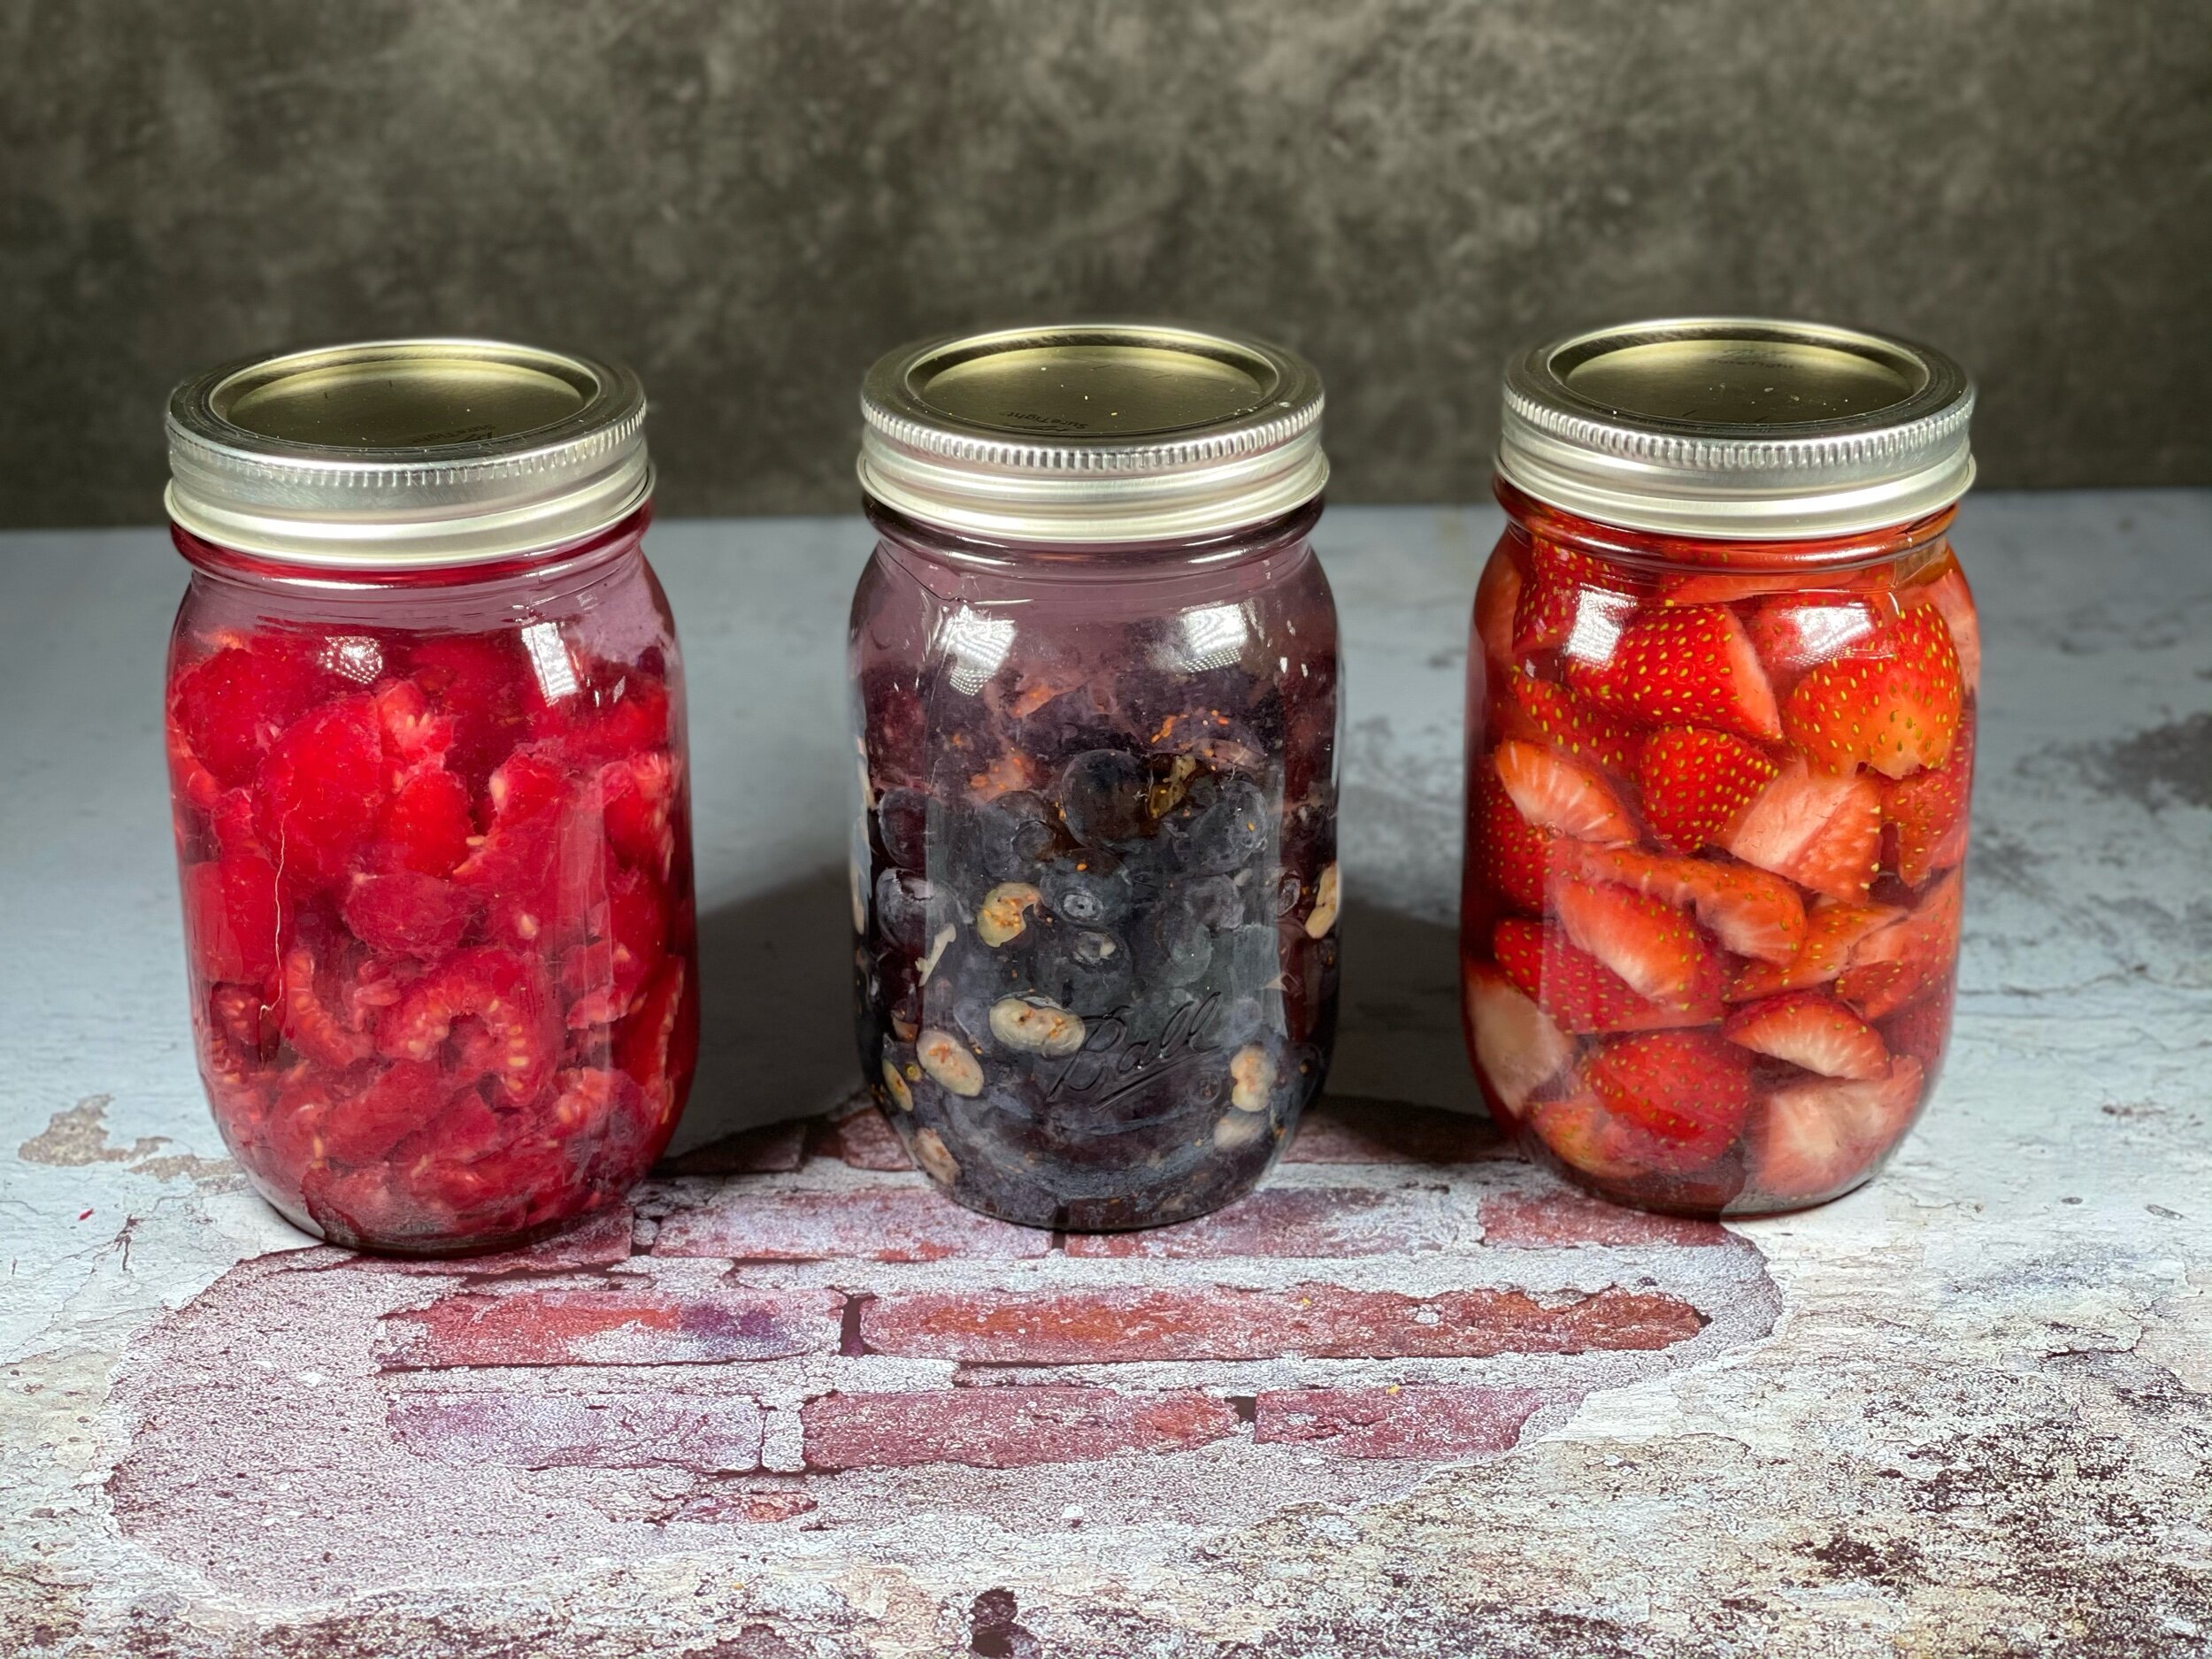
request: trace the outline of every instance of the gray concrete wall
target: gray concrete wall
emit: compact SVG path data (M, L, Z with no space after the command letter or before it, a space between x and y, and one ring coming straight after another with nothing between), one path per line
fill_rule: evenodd
M260 347L410 330L480 331L587 345L634 362L652 392L665 508L687 512L836 509L849 501L856 380L880 348L940 327L1073 312L1167 315L1246 325L1304 349L1325 371L1341 498L1468 499L1484 489L1499 365L1510 344L1582 322L1682 310L1744 308L1866 321L1947 345L1982 379L1984 479L2002 485L2212 481L2212 15L2204 0L15 0L0 9L0 524L148 520L158 513L161 396L186 372Z

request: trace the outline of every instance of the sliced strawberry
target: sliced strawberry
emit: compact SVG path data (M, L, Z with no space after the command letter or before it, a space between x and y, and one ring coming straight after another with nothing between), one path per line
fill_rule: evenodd
M1559 928L1510 917L1499 922L1493 933L1493 953L1506 976L1565 1032L1591 1033L1663 1029L1705 1023L1715 1016L1703 1007L1671 1008L1643 998L1595 958L1575 947Z
M1701 1012L1707 1018L1717 1018L1721 1008L1721 972L1718 959L1685 914L1662 902L1617 886L1568 881L1557 885L1553 896L1563 927L1573 946L1594 957L1643 998L1687 1013Z
M1851 595L1796 594L1770 601L1751 614L1747 627L1749 636L1777 693L1786 697L1807 672L1873 638L1884 623L1898 614L1894 600L1885 593Z
M1783 732L1771 688L1742 625L1732 611L1720 606L1655 611L1624 628L1609 653L1571 655L1564 668L1570 684L1590 701L1623 716L1650 725L1691 724L1709 726L1763 741L1778 739Z
M345 689L345 684L317 664L311 642L280 635L262 634L227 647L175 675L169 699L170 718L189 751L224 788L250 783L276 738L318 703Z
M1847 901L1863 901L1878 869L1881 846L1881 792L1875 780L1858 774L1837 777L1809 768L1801 757L1791 755L1776 778L1738 820L1723 843L1734 856L1825 895Z
M1745 1130L1752 1185L1755 1191L1771 1199L1803 1202L1834 1195L1858 1181L1908 1127L1923 1094L1924 1072L1920 1063L1909 1055L1899 1055L1880 1076L1866 1080L1816 1080L1790 1085L1771 1092L1754 1108Z
M1636 759L1636 775L1643 816L1661 846L1675 853L1691 853L1720 840L1777 773L1779 768L1765 753L1733 735L1693 726L1669 726L1653 733L1643 741Z
M1975 719L1972 703L1964 709L1950 753L1942 764L1911 775L1885 787L1883 810L1890 849L1886 862L1907 885L1917 887L1934 873L1959 864L1966 855L1969 829L1968 809L1972 774Z
M406 775L387 803L369 851L370 860L377 868L442 877L450 874L468 855L475 830L467 788L458 775L441 768L426 768Z
M1962 878L1956 869L1939 879L1909 913L1863 938L1853 950L1849 965L1837 981L1837 994L1870 1020L1879 1020L1947 982L1955 967L1962 910Z
M538 959L496 949L481 948L459 953L412 985L377 1025L376 1047L395 1059L429 1060L438 1056L449 1037L459 1036L460 1056L451 1079L456 1085L488 1075L509 1100L519 1102L532 1098L543 1085L557 1056L560 1038L543 966ZM457 1023L470 1021L472 1028L456 1033Z
M1668 577L1661 582L1655 602L1671 608L1731 604L1769 595L1802 591L1806 579L1802 574L1741 572L1714 571Z
M1680 1173L1707 1165L1721 1156L1740 1131L1752 1098L1748 1056L1709 1031L1664 1031L1620 1037L1609 1041L1585 1067L1583 1077L1590 1089L1615 1116L1648 1137L1653 1169Z
M1791 692L1785 710L1790 740L1820 768L1843 774L1863 764L1894 780L1920 768L1940 765L1950 751L1962 711L1962 685L1958 657L1940 612L1928 604L1910 611L1831 661L1807 672Z
M1891 906L1851 903L1823 898L1806 915L1802 944L1786 961L1756 960L1740 972L1726 990L1726 1000L1736 1002L1824 984L1836 979L1848 964L1851 951L1862 938L1899 918L1904 912Z
M1981 654L1977 609L1965 577L1955 557L1947 552L1939 575L1924 588L1909 591L1906 596L1909 603L1924 599L1939 611L1947 627L1957 659L1960 680L1968 694L1978 689Z
M1542 746L1578 761L1626 773L1642 737L1636 727L1583 702L1561 684L1540 679L1517 667L1504 672L1504 694L1495 711L1501 735Z
M1510 907L1533 915L1544 910L1548 849L1556 838L1527 822L1509 795L1493 764L1478 761L1472 775L1468 856L1472 873Z
M278 964L280 918L277 872L266 860L250 853L233 853L188 867L182 874L185 921L192 961L196 972L207 980L267 985L274 980Z
M1463 987L1468 1028L1483 1079L1509 1113L1518 1114L1530 1096L1563 1072L1574 1056L1574 1044L1542 1010L1500 970L1485 964L1471 964L1465 969Z
M1586 843L1563 841L1555 844L1554 864L1560 873L1626 886L1670 905L1694 908L1698 920L1729 951L1772 962L1787 962L1795 956L1806 934L1806 911L1796 889L1785 879L1750 866L1712 859L1659 856L1634 849L1601 848Z
M1520 590L1514 613L1512 655L1516 660L1563 647L1571 637L1586 600L1603 608L1624 609L1630 602L1620 593L1621 573L1603 559L1540 539L1532 543L1528 580Z
M322 706L291 725L271 748L261 769L258 822L260 833L288 883L309 887L335 880L377 826L386 803L386 774L380 728L373 698L359 694Z
M444 879L408 871L378 875L356 874L341 910L343 918L355 935L375 950L392 955L427 957L442 955L457 947L480 909L476 896Z
M1626 844L1637 840L1636 828L1612 787L1595 769L1520 740L1507 740L1498 745L1491 757L1498 776L1511 801L1529 824L1565 835L1607 844Z
M1879 1035L1841 1002L1818 990L1786 993L1745 1006L1731 1016L1721 1027L1724 1037L1742 1047L1827 1077L1862 1080L1886 1074L1889 1065L1890 1053Z
M1502 544L1487 562L1476 589L1472 633L1495 671L1514 664L1513 623L1523 584L1517 565L1504 551Z
M1915 1057L1932 1079L1947 1048L1955 993L1955 980L1947 978L1933 992L1904 1007L1882 1022L1881 1032L1893 1052Z
M1649 1173L1654 1148L1650 1138L1635 1130L1614 1114L1599 1097L1586 1090L1564 1098L1540 1102L1530 1109L1528 1122L1543 1142L1568 1167L1602 1182L1630 1181Z

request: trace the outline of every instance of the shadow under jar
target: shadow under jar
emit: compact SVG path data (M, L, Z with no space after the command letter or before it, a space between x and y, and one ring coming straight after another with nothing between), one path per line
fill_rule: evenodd
M168 659L166 728L197 1056L219 1131L262 1194L293 1223L342 1245L408 1254L457 1254L514 1245L616 1202L659 1155L681 1113L696 1051L697 987L682 680L671 614L641 549L651 495L641 392L626 371L579 358L482 342L416 341L350 346L234 365L180 388L170 405L173 541L192 568Z
M879 1101L927 1176L964 1204L1020 1224L1090 1230L1151 1226L1204 1213L1245 1193L1262 1177L1322 1082L1333 1043L1338 976L1335 840L1338 660L1333 599L1310 541L1325 480L1319 379L1302 359L1258 342L1173 330L1074 326L933 342L887 356L866 381L861 477L879 541L853 602L850 645L862 801L851 851L859 1058Z
M1637 324L1550 343L1509 371L1497 489L1509 522L1478 586L1470 650L1467 833L1461 918L1467 1037L1490 1110L1532 1152L1609 1199L1704 1217L1779 1212L1824 1202L1869 1180L1905 1135L1933 1087L1947 1041L1960 929L1980 657L1975 606L1946 534L1970 477L1971 383L1940 353L1893 340L1810 325L1723 318Z

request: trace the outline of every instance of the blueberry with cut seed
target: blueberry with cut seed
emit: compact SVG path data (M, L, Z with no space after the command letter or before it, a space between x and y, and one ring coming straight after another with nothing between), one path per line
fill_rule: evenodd
M918 872L926 869L930 798L919 789L902 786L885 791L877 803L876 813L878 833L886 855L901 869Z
M1129 881L1113 856L1094 850L1060 855L1046 866L1038 884L1048 907L1062 919L1082 928L1110 926L1125 918L1130 907Z
M1141 758L1117 749L1097 749L1077 755L1068 763L1059 780L1059 808L1070 832L1080 841L1094 846L1134 840L1144 832L1150 781L1149 769Z

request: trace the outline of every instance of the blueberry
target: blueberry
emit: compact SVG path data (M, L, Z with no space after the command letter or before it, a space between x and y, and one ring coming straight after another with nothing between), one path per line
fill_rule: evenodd
M1281 971L1279 935L1276 926L1271 923L1247 926L1227 938L1217 954L1218 961L1225 966L1229 987L1239 995L1254 995L1266 988Z
M1013 792L974 807L967 816L963 839L967 855L988 885L1009 881L1033 881L1042 861L1056 849L1059 837L1048 803L1029 792Z
M1030 989L1057 1005L1088 1018L1112 1012L1127 1002L1133 980L1131 954L1125 943L1114 935L1090 930L1063 929L1041 942L1032 960Z
M1136 756L1109 749L1095 749L1078 755L1067 764L1059 782L1059 811L1076 840L1094 846L1133 841L1145 830L1150 781L1148 767Z
M1046 866L1038 884L1050 910L1062 919L1081 928L1108 927L1125 918L1130 907L1129 882L1112 855L1087 850L1061 855Z
M1196 1022L1194 1042L1210 1051L1231 1052L1253 1040L1270 1026L1265 1006L1260 998L1248 995L1231 996L1216 995L1209 998Z
M884 791L876 808L877 830L884 851L895 865L905 871L920 872L926 869L930 798L920 789L901 787Z
M900 870L886 870L878 876L874 886L875 916L879 938L910 955L918 956L929 948L931 934L933 886L926 878Z
M1256 787L1240 781L1224 789L1219 799L1201 811L1180 842L1182 866L1198 873L1226 874L1248 865L1266 847L1270 838L1270 820L1263 797Z
M1198 916L1180 903L1157 907L1136 932L1139 972L1148 984L1187 985L1203 977L1210 962L1213 948L1209 930Z
M1182 906L1210 932L1220 932L1239 926L1244 916L1244 898L1233 880L1225 876L1210 876L1182 883L1177 895Z

